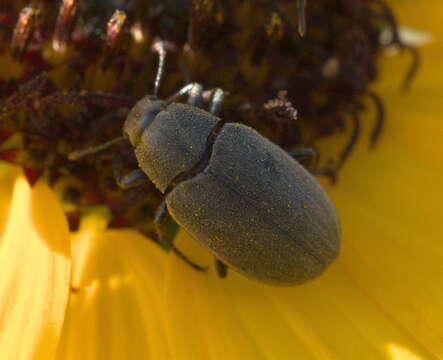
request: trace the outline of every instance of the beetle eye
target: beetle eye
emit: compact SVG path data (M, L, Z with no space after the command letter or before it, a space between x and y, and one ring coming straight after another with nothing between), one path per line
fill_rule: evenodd
M157 114L162 111L165 105L165 102L161 100L153 100L153 96L145 96L132 108L127 117L123 127L123 133L125 137L129 139L130 143L135 147L139 143L141 136L143 132L149 125L154 119Z

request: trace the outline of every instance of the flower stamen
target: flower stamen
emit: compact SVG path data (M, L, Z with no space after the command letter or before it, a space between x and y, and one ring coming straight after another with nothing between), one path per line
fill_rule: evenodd
M66 51L70 37L76 21L78 7L77 0L63 0L62 4L59 11L53 36L52 45L53 49L57 52L63 53Z
M11 46L12 52L15 57L21 57L25 52L36 27L38 22L38 18L40 13L39 9L31 5L22 9L19 15L18 20L15 27L11 42Z

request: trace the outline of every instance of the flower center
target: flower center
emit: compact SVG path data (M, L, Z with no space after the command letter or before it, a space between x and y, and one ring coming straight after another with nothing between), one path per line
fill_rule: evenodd
M116 186L115 173L123 174L138 167L130 144L120 143L106 151L73 162L67 157L70 152L110 140L121 135L123 122L129 110L142 96L152 92L156 80L157 54L150 49L157 38L162 38L167 44L163 82L158 97L167 97L188 82L199 82L206 88L218 87L228 92L220 116L227 121L246 123L287 150L314 146L318 140L352 128L351 135L346 146L332 154L319 154L322 159L335 159L327 163L320 163L315 173L335 179L360 136L360 116L368 99L372 100L378 113L371 139L361 139L375 145L383 128L384 117L382 99L368 87L377 77L377 59L384 47L379 40L383 30L389 28L393 32L391 42L407 50L400 39L393 14L383 0L287 1L229 1L202 0L165 2L158 0L142 6L142 2L131 2L122 10L112 9L109 2L90 1L87 5L77 0L64 0L56 11L44 3L19 9L14 1L4 1L0 9L0 33L6 45L0 49L0 67L9 71L0 70L0 141L0 158L23 166L31 182L45 173L56 190L60 193L73 228L77 226L78 215L83 207L98 204L107 204L113 213L112 226L134 226L149 234L153 233L152 217L162 195L149 185L130 191L122 191ZM10 136L20 132L22 141L14 145ZM413 68L407 76L408 82L413 75Z

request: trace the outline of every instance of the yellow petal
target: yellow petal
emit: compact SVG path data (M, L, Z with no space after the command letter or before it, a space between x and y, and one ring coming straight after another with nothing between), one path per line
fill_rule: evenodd
M442 357L443 304L442 277L443 250L439 245L442 233L438 218L442 212L443 201L441 160L442 108L438 100L442 98L442 76L436 74L440 60L429 61L408 96L402 97L397 86L400 81L398 59L387 59L383 83L378 86L388 106L388 123L377 151L368 153L365 144L361 143L341 173L339 185L330 189L341 215L344 234L342 256L323 277L309 284L294 288L273 288L250 281L231 271L227 280L217 279L212 268L209 274L198 273L172 255L168 255L165 280L163 267L166 257L158 248L132 231L104 231L106 221L98 215L86 219L80 231L72 239L75 264L72 282L75 290L72 294L59 352L60 359L135 358L170 359L388 359L401 360L436 359ZM182 232L177 245L200 264L213 264L210 255ZM424 50L424 56L442 54L439 36L431 28L410 21L406 25L429 31L437 41ZM431 0L426 4L436 14L442 8L436 0ZM416 2L402 0L410 10L417 7ZM400 61L406 69L406 59Z
M8 217L10 206L11 199L12 199L14 184L17 177L20 173L20 168L16 166L13 166L5 162L0 161L0 220L0 237L4 234L5 227ZM0 246L2 239L0 239Z
M33 190L23 176L19 176L15 184L9 216L0 249L0 359L51 359L55 352L64 317L68 295L70 266L70 256L67 224L63 213L53 193L43 181L38 182Z
M66 321L59 348L58 359L65 359L169 359L169 350L164 328L163 315L161 310L163 273L165 255L161 249L149 240L134 231L128 230L119 230L105 231L106 221L103 214L96 211L87 216L82 222L79 232L73 235L73 292L71 292Z
M394 86L392 80L399 82L400 75L393 60L389 58L384 71L384 80L379 86L388 110L387 126L378 147L374 153L367 153L363 146L358 149L344 169L338 186L332 189L333 196L341 214L345 240L341 259L350 275L363 292L402 328L407 335L430 350L439 358L443 357L443 253L443 225L440 218L443 213L443 169L441 165L443 156L443 70L441 66L443 32L441 26L429 27L436 19L416 17L406 24L428 31L438 40L422 49L423 64L418 77L407 95L400 94ZM427 12L441 14L443 4L438 1L427 1ZM409 11L417 7L410 2Z
M172 255L168 261L165 306L167 333L170 340L173 358L180 359L293 359L396 359L392 354L408 353L419 359L437 359L431 353L412 338L387 314L353 283L340 263L336 263L322 278L304 286L289 288L279 288L262 285L244 278L231 271L225 280L218 279L211 269L211 274L198 273ZM178 245L197 262L208 265L212 263L211 257L193 240L182 232L178 240Z

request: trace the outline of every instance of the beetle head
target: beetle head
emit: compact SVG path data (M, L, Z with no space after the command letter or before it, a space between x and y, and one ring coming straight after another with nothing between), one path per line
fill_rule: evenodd
M154 119L156 115L166 107L166 101L158 100L155 96L147 95L137 102L135 106L130 111L123 125L123 135L129 140L133 147L137 146L144 131Z

